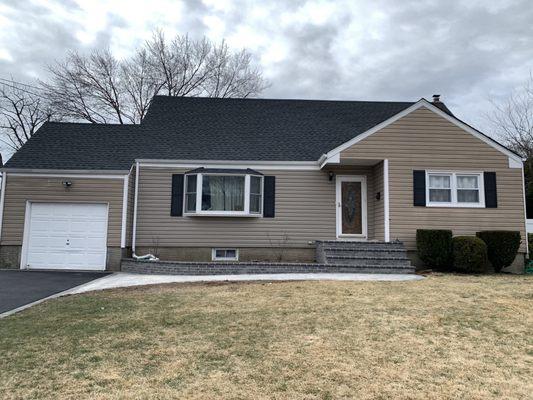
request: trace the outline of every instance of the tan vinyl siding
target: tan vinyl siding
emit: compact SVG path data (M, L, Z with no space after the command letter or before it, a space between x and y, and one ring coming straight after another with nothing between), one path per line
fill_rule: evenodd
M123 190L123 179L98 179L27 177L13 175L8 173L7 177L1 240L1 245L22 245L26 204L27 201L60 202L86 202L109 203L108 237L108 246L120 246ZM66 179L73 183L71 189L65 190L62 183Z
M380 192L380 200L375 200L374 211L374 216L375 234L374 239L379 240L384 240L384 201L383 178L383 161L373 167L373 174L375 185L375 193Z
M171 177L173 173L184 173L184 169L140 167L137 231L137 246L152 246L156 241L161 247L170 246L208 247L221 246L246 247L309 247L308 242L320 239L336 239L336 217L335 180L329 180L327 171L259 171L267 175L276 176L276 218L220 217L170 217L171 185ZM358 171L367 174L372 170L366 168ZM370 183L368 193L373 193ZM288 238L287 242L283 239L286 234Z
M508 157L479 139L425 108L421 108L349 148L341 153L341 162L349 162L354 159L366 158L373 159L389 158L390 206L390 235L392 240L398 238L406 243L409 250L416 249L415 236L416 228L435 228L452 229L455 235L473 235L477 231L487 229L504 229L519 230L525 239L525 221L523 204L522 169L511 169L508 165ZM422 170L495 171L497 178L498 209L477 208L447 208L413 207L413 183L412 172L417 169ZM525 251L524 241L520 251Z

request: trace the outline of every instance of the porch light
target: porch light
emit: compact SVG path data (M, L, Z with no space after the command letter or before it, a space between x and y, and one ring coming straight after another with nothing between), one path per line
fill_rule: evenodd
M334 173L333 171L329 171L328 173L329 179L329 181L332 181L334 177Z
M62 184L65 189L67 189L71 187L72 186L72 182L70 181L62 181Z

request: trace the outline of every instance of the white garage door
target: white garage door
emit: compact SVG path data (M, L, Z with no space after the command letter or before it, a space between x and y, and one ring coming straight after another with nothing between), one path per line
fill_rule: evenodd
M25 262L26 268L39 269L65 269L104 270L106 263L107 219L107 204L50 203L30 203L28 233L24 236L27 241Z

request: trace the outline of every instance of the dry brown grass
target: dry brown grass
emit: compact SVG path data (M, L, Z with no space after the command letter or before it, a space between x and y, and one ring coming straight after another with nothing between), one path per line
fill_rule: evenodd
M69 297L51 301L0 321L0 399L30 398L113 399L344 399L527 399L533 392L532 375L532 321L533 278L511 276L465 276L443 275L416 282L300 282L206 285L172 285L108 291Z

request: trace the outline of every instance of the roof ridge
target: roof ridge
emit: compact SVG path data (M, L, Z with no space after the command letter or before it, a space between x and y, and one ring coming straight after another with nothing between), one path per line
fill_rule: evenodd
M264 101L281 102L285 101L292 102L313 102L322 103L326 102L333 103L368 103L391 104L414 104L418 101L399 101L393 100L389 101L377 100L356 100L334 99L310 99L288 98L254 98L250 97L242 98L225 98L215 97L193 96L179 96L159 95L155 95L154 98L171 99L179 101L185 99L190 100L194 100L237 101Z
M45 121L45 124L69 125L73 125L92 126L125 126L129 127L136 126L140 126L140 124L131 124L109 123L100 123L82 122L60 121Z

